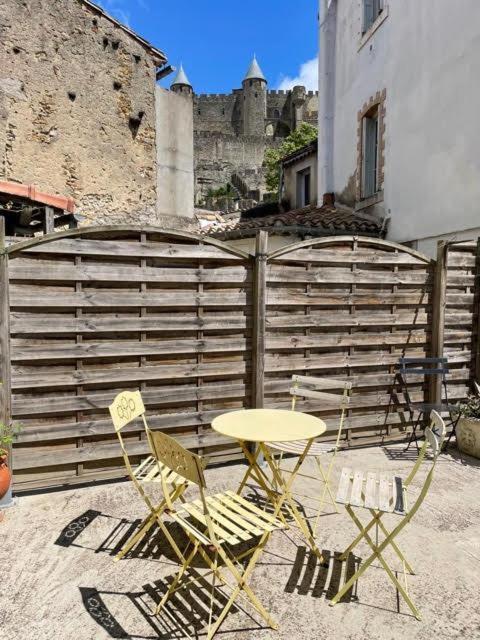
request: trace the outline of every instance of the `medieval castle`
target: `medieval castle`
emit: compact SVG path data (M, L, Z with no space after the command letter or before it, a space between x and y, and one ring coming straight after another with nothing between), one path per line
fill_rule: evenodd
M195 203L202 206L209 192L230 185L240 197L261 200L265 191L263 161L266 148L278 146L285 137L302 122L308 122L316 126L318 111L318 92L308 91L302 86L296 86L291 90L267 91L267 81L254 56L242 83L242 88L233 90L231 94L194 94L193 88L181 66L171 86L171 91L193 96Z

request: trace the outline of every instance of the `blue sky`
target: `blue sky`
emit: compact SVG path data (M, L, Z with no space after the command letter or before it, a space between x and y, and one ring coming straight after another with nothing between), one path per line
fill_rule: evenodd
M224 93L240 86L251 57L255 52L271 88L285 88L304 82L310 90L316 88L317 22L318 0L213 0L97 0L104 9L129 26L166 53L172 65L177 66L182 62L186 72L197 93ZM171 77L161 84L168 85Z

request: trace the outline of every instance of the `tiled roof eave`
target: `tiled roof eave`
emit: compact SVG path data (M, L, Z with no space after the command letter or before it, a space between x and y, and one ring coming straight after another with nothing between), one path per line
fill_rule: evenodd
M268 231L270 235L293 235L317 237L331 236L350 235L357 237L370 237L379 238L385 235L379 232L368 230L351 230L345 227L336 229L299 225L290 225L274 226L269 225L244 228L239 228L228 230L222 230L207 232L209 236L219 239L229 240L255 237L258 231L263 230Z

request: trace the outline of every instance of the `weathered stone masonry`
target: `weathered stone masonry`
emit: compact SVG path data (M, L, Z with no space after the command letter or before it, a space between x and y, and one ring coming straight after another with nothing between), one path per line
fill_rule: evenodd
M3 0L0 4L0 178L36 185L44 191L74 197L78 211L96 223L127 220L134 223L155 216L156 198L155 98L156 68L166 60L163 55L83 0Z

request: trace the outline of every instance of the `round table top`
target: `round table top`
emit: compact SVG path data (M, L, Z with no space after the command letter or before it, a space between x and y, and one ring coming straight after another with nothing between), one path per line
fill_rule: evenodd
M215 418L212 422L212 428L220 434L239 440L254 442L266 442L270 441L285 442L300 440L307 440L322 435L326 429L324 421L312 415L290 410L260 409L247 409L225 413Z

